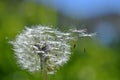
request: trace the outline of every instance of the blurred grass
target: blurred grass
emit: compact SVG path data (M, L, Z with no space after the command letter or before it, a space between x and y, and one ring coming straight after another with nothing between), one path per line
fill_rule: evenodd
M34 73L29 73L28 71L22 70L21 69L16 63L16 61L14 58L14 54L12 50L12 45L8 44L8 41L13 40L18 33L25 28L23 27L26 26L30 26L39 24L46 25L52 25L56 27L57 25L57 12L54 10L53 10L46 8L39 4L32 2L23 1L17 0L19 1L14 0L8 1L10 0L1 0L0 3L0 16L1 14L0 21L0 80L42 80L41 76L38 72ZM120 80L119 72L120 74L120 72L119 45L115 48L116 47L112 48L105 47L100 44L93 39L91 38L80 38L76 41L73 41L71 45L72 45L76 44L76 48L72 48L72 53L70 61L58 70L58 71L55 75L51 75L49 76L49 80ZM85 48L85 53L84 51Z

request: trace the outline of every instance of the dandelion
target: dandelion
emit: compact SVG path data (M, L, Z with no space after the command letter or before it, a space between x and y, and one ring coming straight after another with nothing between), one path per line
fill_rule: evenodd
M26 27L26 29L21 32L16 38L15 40L10 42L13 46L13 51L14 49L16 60L17 58L17 63L24 69L26 69L30 71L30 72L39 71L43 74L44 72L46 76L46 79L44 80L47 80L47 74L53 74L58 70L60 66L62 66L69 60L71 52L71 47L69 41L72 40L77 40L77 37L87 36L90 37L96 34L88 34L86 33L86 29L82 30L72 29L69 30L69 32L65 33L59 31L53 28L47 27L48 26L44 26L38 25L40 26L34 26L30 28ZM77 32L78 36L74 35L75 32L75 35ZM74 45L74 49L75 47L77 45Z
M32 72L35 71L40 71L41 73L45 71L44 70L48 73L46 74L54 74L59 68L61 66L66 63L69 59L70 55L70 45L68 41L69 41L70 37L70 33L63 33L52 28L46 26L42 26L40 24L39 26L35 26L31 28L28 28L28 27L19 34L15 40L16 41L12 41L9 43L13 44L15 54L18 64L24 69L26 69Z

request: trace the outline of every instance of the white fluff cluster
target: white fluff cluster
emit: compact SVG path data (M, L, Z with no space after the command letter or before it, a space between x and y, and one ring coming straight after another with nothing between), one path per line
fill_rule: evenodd
M71 37L70 38L70 33L63 33L52 28L45 26L44 26L38 25L40 26L35 26L31 28L27 28L21 33L17 36L16 40L11 42L11 44L13 44L14 49L18 64L20 64L21 67L23 67L23 69L28 69L30 71L35 71L40 70L41 72L44 67L47 69L48 74L50 74L56 72L57 69L64 64L69 60L70 50L70 46L68 41Z
M74 40L78 38L72 34L76 33L80 36L78 37L87 37L85 36L91 37L95 35L95 33L89 34L86 33L86 29L80 30L72 29L71 28L70 33L64 33L56 30L56 29L45 26L38 25L40 26L34 26L31 28L27 28L20 33L15 40L16 41L12 41L9 43L13 44L15 55L17 59L18 64L24 69L26 69L32 72L32 71L36 71L41 70L39 71L43 72L45 68L46 69L48 74L52 74L56 72L59 67L66 63L69 59L71 53L70 48L69 40Z

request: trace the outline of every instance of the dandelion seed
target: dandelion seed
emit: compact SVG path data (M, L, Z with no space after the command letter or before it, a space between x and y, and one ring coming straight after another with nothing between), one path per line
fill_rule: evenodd
M71 33L77 33L77 35L75 36L73 36L72 40L76 40L75 41L79 39L79 37L91 37L89 38L94 37L98 34L96 33L92 33L88 34L87 31L87 29L83 29L79 30L75 29L70 29L71 35L73 34ZM86 49L84 48L83 47L83 52L86 53ZM73 48L76 48L76 43L74 43Z
M9 43L13 44L14 49L13 49L15 53L18 64L24 69L28 69L30 71L36 71L40 70L42 72L44 67L45 69L46 67L48 74L55 73L59 67L66 63L69 59L70 53L70 46L68 42L68 39L70 39L70 33L63 33L52 28L43 26L39 25L41 26L37 26L30 28L26 28L23 32L19 34L15 40L16 41L12 41Z
M83 33L78 35L81 37L92 37L96 36L96 33L91 33L89 34Z

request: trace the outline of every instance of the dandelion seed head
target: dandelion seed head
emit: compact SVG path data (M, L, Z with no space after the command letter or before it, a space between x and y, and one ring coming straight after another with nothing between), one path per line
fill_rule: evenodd
M63 33L52 28L44 26L38 25L40 26L35 26L31 28L28 28L28 27L24 30L16 37L15 41L12 41L9 43L13 44L15 54L18 64L24 69L26 69L32 72L32 71L36 71L41 69L41 65L40 56L41 56L45 59L47 59L47 62L46 62L48 74L50 74L56 72L57 69L64 64L69 60L70 52L70 46L68 40L69 38L70 40L70 33Z

